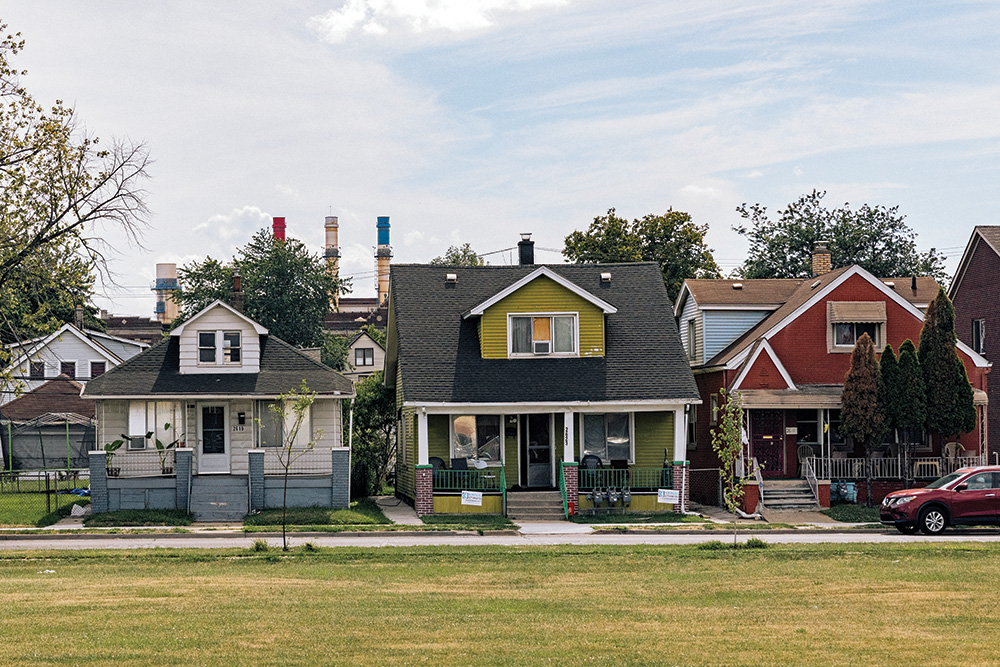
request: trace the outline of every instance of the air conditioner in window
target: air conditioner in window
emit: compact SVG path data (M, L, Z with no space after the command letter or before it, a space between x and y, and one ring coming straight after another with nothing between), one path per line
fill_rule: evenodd
M534 354L548 354L550 351L550 341L533 341L533 348Z

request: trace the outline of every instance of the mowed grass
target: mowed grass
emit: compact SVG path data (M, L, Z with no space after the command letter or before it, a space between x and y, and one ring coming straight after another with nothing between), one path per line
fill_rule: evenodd
M691 547L446 547L272 551L200 551L58 552L0 555L0 597L6 609L0 665L318 665L335 664L528 665L532 664L691 665L993 665L1000 663L1000 627L993 602L1000 593L1000 548L987 545L776 545L764 550L706 551Z
M386 525L390 523L373 499L363 498L351 502L350 509L310 508L295 508L291 507L287 509L287 528L298 531L321 531L329 527ZM258 532L280 530L282 522L283 509L268 509L245 517L244 524L246 532Z
M82 499L78 496L70 494L46 494L45 492L27 492L11 493L0 493L0 527L47 526L59 520L59 516L54 515L57 510L66 508L67 513L74 503L84 505L89 504L89 499ZM49 495L48 504L46 498Z

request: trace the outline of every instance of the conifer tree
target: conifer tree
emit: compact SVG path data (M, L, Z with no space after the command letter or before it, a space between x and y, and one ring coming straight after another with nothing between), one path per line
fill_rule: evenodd
M926 400L926 426L929 431L947 438L972 431L976 424L976 416L973 400L973 391L963 364L956 351L955 315L953 306L944 289L939 287L939 293L928 307L918 349L918 356L924 380Z
M845 380L842 396L842 430L863 446L869 459L871 452L880 444L885 431L885 416L879 403L881 378L872 340L867 334L863 334L858 340L852 353L851 366ZM867 502L871 506L872 498L872 477L870 461L866 461L866 474Z
M903 446L907 482L912 481L912 455L915 444L919 441L926 422L927 408L927 399L923 375L916 349L912 340L908 339L900 347L897 374L897 386L896 393L898 398L896 427L900 430Z

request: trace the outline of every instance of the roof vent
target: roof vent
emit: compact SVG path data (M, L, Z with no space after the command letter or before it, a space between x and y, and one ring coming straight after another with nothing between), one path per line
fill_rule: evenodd
M732 284L732 288L735 290L740 290L744 287L742 282L735 282L733 283Z
M600 275L600 279L602 283L610 283L611 281L611 277L612 277L610 272L602 272Z
M885 285L892 289L895 289L895 285L894 281L884 281Z
M447 273L445 280L446 284L457 284L457 274L453 273Z
M820 285L821 284L821 280L816 280L815 282L811 284L810 289L814 289Z

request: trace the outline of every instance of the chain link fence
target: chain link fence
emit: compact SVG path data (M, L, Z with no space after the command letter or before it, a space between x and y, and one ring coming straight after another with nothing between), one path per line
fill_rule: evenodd
M689 470L690 496L691 501L708 506L722 506L722 483L719 468L693 468Z
M0 527L44 526L56 522L60 517L60 510L67 514L74 503L83 506L89 505L89 481L86 470L61 470L57 471L36 471L0 472Z

